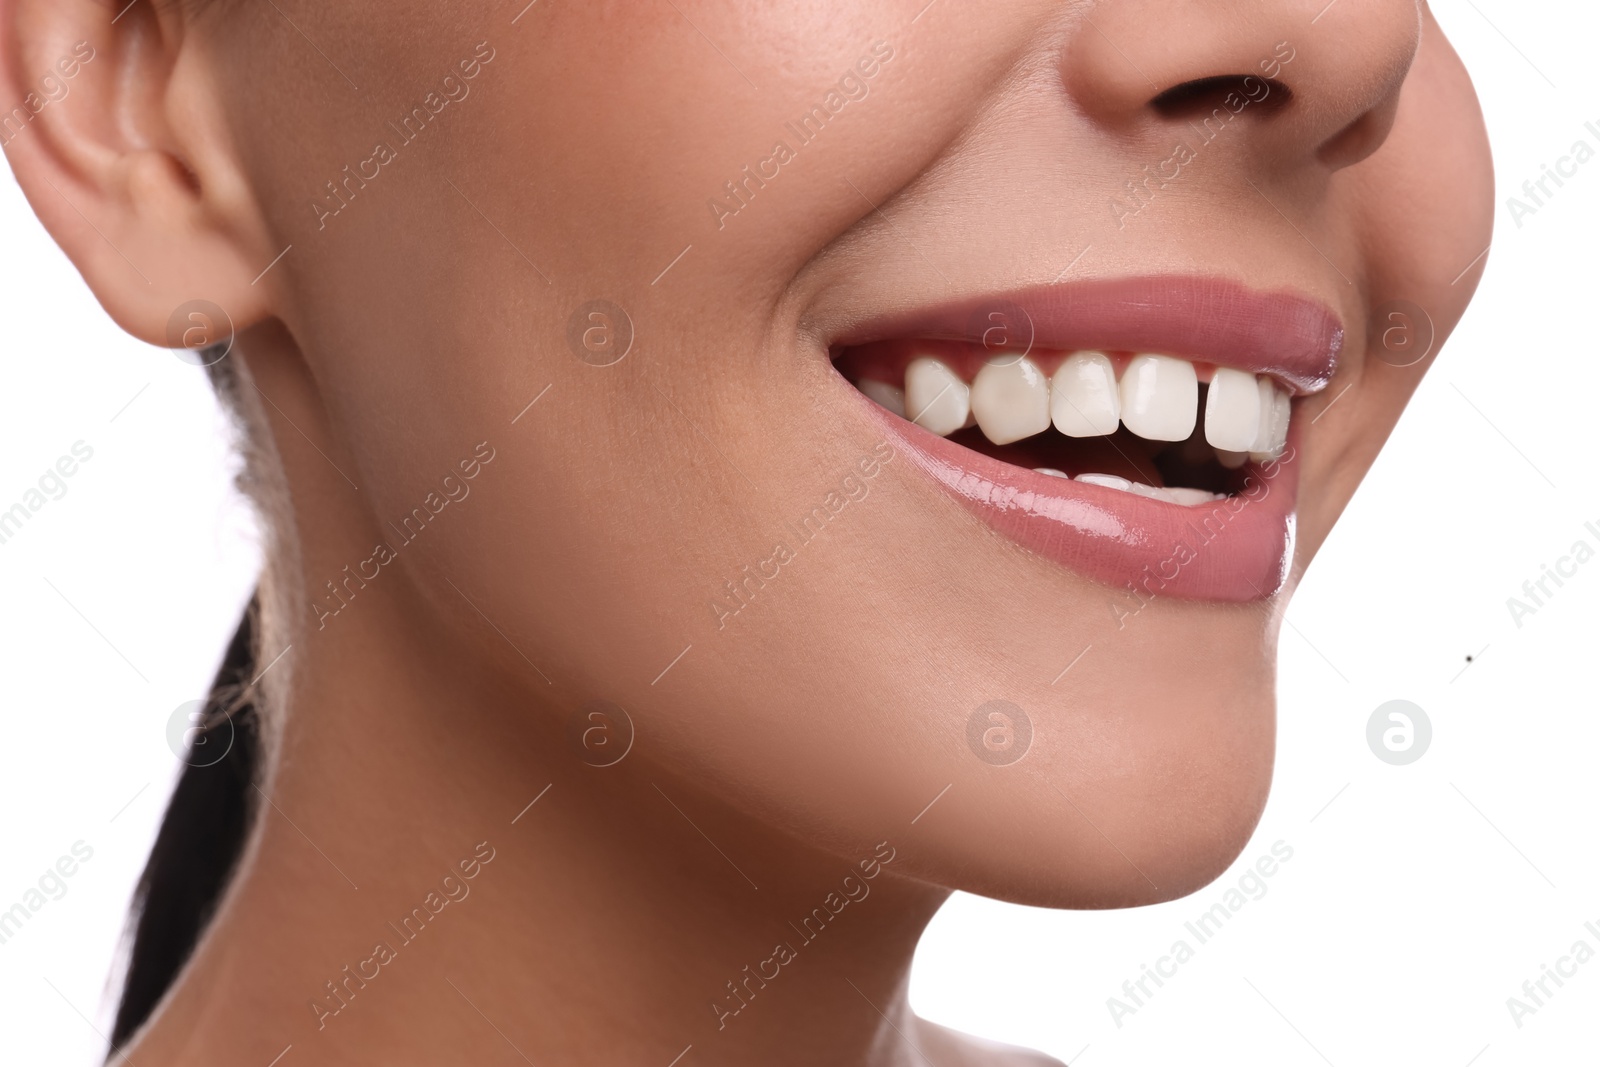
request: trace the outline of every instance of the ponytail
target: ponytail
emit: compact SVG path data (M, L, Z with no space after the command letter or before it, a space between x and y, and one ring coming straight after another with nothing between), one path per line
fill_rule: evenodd
M205 702L202 724L189 752L201 744L228 744L231 724L231 744L222 760L203 766L187 763L169 803L150 856L135 889L127 970L111 1037L111 1056L123 1047L151 1015L190 956L213 915L245 843L255 810L253 785L260 754L260 725L252 685L256 662L257 601L253 597L234 635Z

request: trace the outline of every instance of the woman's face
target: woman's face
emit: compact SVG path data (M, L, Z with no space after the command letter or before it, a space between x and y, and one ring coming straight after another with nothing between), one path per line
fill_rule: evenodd
M220 107L266 233L290 250L262 281L320 396L364 518L330 531L306 561L311 637L339 604L322 584L384 542L400 548L387 570L418 593L417 618L469 671L501 673L530 718L562 733L590 700L621 704L637 732L631 755L846 858L886 838L919 878L1025 902L1102 907L1186 893L1230 863L1262 811L1273 757L1274 649L1285 601L1386 437L1472 289L1492 212L1487 150L1468 77L1427 13L1409 0L998 2L904 0L793 5L707 0L586 4L485 2L303 5L291 27L273 5L213 4L189 31L224 85ZM1039 467L1200 490L1167 498L1033 471ZM431 494L458 496L412 544L400 528ZM921 427L876 405L907 384Z

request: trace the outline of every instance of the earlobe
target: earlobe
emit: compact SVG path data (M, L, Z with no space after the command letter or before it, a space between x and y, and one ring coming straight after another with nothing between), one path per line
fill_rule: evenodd
M181 347L191 320L182 311L201 300L222 310L235 332L272 315L271 282L258 276L277 254L252 200L237 194L245 187L216 103L215 70L181 5L140 0L0 0L0 141L30 205L118 325L142 341L164 347Z

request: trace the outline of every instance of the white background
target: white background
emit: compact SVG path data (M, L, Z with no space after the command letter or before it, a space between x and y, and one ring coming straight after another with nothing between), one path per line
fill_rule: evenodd
M1593 56L1600 16L1590 5L1444 0L1435 10L1476 79L1495 151L1500 202L1493 249L1479 295L1298 594L1282 635L1278 780L1258 834L1230 875L1186 901L1117 913L1051 913L959 896L937 917L917 959L912 1000L938 1021L1092 1066L1168 1062L1491 1065L1593 1061L1600 958L1586 965L1518 1028L1505 1001L1582 938L1600 952L1600 864L1595 854L1600 559L1580 569L1538 613L1514 623L1505 601L1582 538L1600 550L1600 502L1591 443L1600 364L1594 327L1600 160L1591 162L1518 227L1504 201L1581 138L1600 150L1600 77ZM232 490L226 425L199 370L120 335L40 228L8 175L0 187L0 510L10 506L81 439L95 454L0 552L0 628L6 713L0 738L0 911L12 905L78 840L94 850L66 888L0 949L0 1058L12 1063L98 1063L112 1008L106 987L131 891L178 768L164 735L173 708L202 695L249 590L260 557L249 511ZM1422 706L1434 726L1428 753L1408 767L1381 763L1366 746L1366 721L1378 704L1401 697ZM1186 928L1279 839L1294 853L1218 935L1202 946ZM1106 1003L1182 937L1196 955L1118 1027Z

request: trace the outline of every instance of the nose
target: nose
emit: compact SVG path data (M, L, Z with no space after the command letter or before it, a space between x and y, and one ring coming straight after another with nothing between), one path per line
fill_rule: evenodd
M1259 144L1277 161L1294 160L1332 170L1356 163L1380 147L1392 125L1400 90L1420 41L1421 13L1415 0L1314 0L1308 4L1276 0L1102 0L1087 11L1063 52L1060 72L1067 92L1089 120L1122 137L1166 141L1162 134L1177 133L1192 144L1195 134L1209 143L1231 128L1244 154Z

